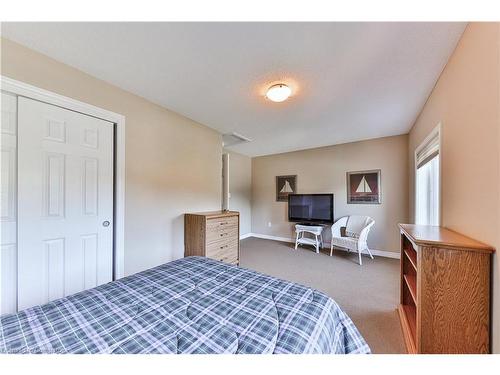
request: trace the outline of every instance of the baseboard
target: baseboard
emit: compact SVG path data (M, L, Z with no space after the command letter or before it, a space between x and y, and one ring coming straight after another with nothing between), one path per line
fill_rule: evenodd
M252 233L245 233L247 234L240 235L240 240L250 237L252 237Z
M289 238L273 236L269 235L253 233L249 233L248 235L247 233L247 237L253 237L257 238L273 240L283 242L293 243L296 241Z
M253 233L249 233L240 237L240 239L252 237L271 240L290 243L295 243L295 239L275 236L263 234ZM377 256L396 259L400 259L400 252L395 252L385 251L374 249L370 249L371 253L375 256ZM323 248L330 250L330 243L325 242ZM345 249L339 248L335 248L334 250L348 251Z

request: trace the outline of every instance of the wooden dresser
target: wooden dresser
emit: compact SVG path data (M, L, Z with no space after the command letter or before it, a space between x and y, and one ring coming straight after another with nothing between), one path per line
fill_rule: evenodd
M204 256L232 264L239 264L239 212L233 211L210 211L212 212L189 213L185 214L184 219L185 256Z
M409 353L490 353L490 260L494 249L489 246L442 227L400 224L401 244L401 282L400 303L398 310L405 341Z

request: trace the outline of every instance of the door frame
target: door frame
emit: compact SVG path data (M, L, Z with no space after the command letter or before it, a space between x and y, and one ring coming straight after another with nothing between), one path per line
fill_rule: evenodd
M65 96L18 81L2 75L0 75L1 90L7 92L20 96L40 101L104 120L114 123L116 128L114 163L115 167L114 172L114 257L114 267L113 280L121 278L125 276L124 267L124 241L125 229L124 225L125 199L125 116Z

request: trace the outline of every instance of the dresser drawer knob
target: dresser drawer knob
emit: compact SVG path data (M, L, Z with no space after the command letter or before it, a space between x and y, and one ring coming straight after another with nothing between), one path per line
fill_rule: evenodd
M225 235L228 235L228 233L221 233L220 236L221 237Z
M223 249L229 246L227 245L223 245L225 246L221 246L220 249Z

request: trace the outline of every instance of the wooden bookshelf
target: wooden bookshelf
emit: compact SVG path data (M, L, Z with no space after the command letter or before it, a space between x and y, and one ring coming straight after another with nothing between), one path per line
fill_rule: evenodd
M490 268L491 254L495 251L491 247L455 232L441 227L400 224L401 246L401 265L400 304L398 308L404 338L408 353L488 353L490 349Z

